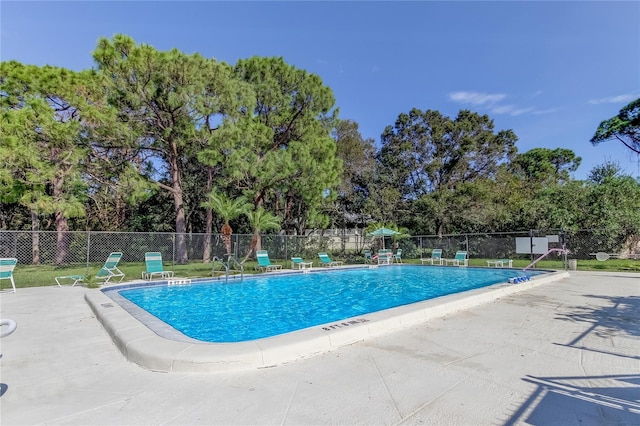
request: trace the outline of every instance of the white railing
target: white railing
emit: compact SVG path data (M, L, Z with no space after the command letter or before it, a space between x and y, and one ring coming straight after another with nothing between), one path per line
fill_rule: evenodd
M525 271L532 267L539 261L544 258L551 253L556 252L562 253L566 256L568 253L569 255L569 250L560 248L552 248L554 249L550 249L545 253L543 254L522 270Z

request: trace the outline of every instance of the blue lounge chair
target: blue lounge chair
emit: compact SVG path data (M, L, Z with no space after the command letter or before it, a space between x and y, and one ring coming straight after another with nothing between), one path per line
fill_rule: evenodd
M0 279L6 279L10 280L13 289L13 293L16 293L15 280L14 282L13 272L17 263L17 258L0 258Z
M303 269L312 268L313 262L306 262L300 257L292 257L291 260L291 269Z
M397 263L403 263L402 258L402 249L397 249L397 253L392 255L392 260Z
M321 252L317 254L319 255L320 261L321 266L326 266L330 267L342 265L344 263L341 261L332 261L326 252Z
M393 256L392 251L389 249L382 249L380 250L379 250L376 256L378 264L389 264L392 262Z
M273 264L270 261L268 253L266 250L260 250L256 252L256 256L258 263L258 268L262 271L270 271L280 269L283 267L281 265Z
M82 275L70 275L66 276L59 276L54 278L56 282L59 287L63 287L61 281L65 280L69 280L72 281L72 287L83 282L86 276Z
M158 275L162 278L172 278L175 272L171 271L165 271L163 267L163 263L162 256L160 252L145 252L145 258L146 270L142 272L142 279L152 279L154 275Z
M431 253L431 257L429 258L421 258L422 265L428 262L432 265L437 264L441 265L443 264L442 253L442 249L433 249Z
M113 278L120 278L118 282L121 282L124 278L125 274L117 267L123 255L123 252L112 252L108 257L101 269L100 269L96 275L96 279L103 281L104 284L108 283Z
M104 264L98 272L95 277L97 281L103 281L103 285L109 283L112 278L121 278L117 281L121 283L125 275L117 266L123 256L122 252L112 252L108 257ZM72 280L73 282L72 287L84 281L86 277L83 275L69 275L67 276L59 276L54 278L56 282L61 288L61 280Z
M455 266L468 266L467 251L457 251L453 259L444 259L446 265L450 263Z

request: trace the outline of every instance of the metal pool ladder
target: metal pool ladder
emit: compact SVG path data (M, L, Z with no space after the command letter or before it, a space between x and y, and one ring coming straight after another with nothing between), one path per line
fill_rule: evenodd
M214 256L212 264L212 276L215 276L215 268L216 262L220 264L224 268L225 274L225 281L228 281L231 272L239 272L241 281L243 278L243 273L244 269L242 264L233 256L228 256L228 261L224 262L220 257Z

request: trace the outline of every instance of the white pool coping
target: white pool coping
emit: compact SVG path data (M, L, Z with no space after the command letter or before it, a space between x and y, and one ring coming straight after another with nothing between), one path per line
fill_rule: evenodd
M164 372L217 372L266 368L308 358L350 344L421 323L459 311L490 302L499 298L536 287L543 284L569 277L567 271L556 271L532 277L530 281L513 284L503 283L389 309L271 337L251 341L234 343L212 343L196 341L176 341L159 336L101 291L90 291L85 294L85 299L118 348L127 359L149 370Z

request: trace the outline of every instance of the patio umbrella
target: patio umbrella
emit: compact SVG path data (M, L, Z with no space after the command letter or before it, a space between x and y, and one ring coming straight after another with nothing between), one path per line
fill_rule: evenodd
M391 236L400 234L401 233L384 227L381 227L367 234L369 236L382 237L383 246L383 250L385 248L384 237L387 236Z

